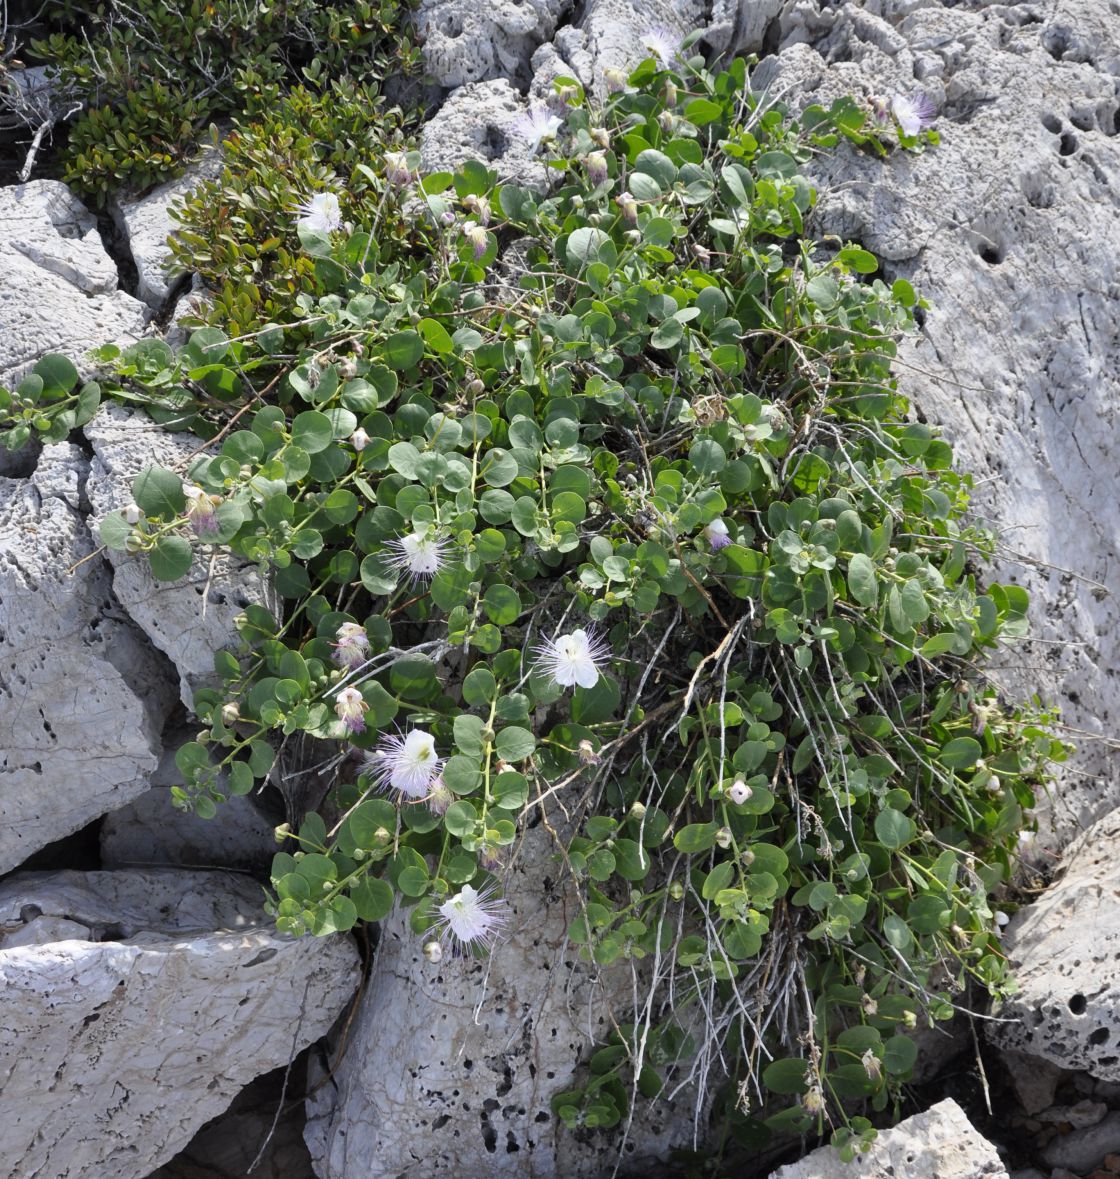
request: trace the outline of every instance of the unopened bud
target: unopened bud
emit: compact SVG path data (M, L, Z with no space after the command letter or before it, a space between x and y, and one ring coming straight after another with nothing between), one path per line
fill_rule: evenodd
M284 823L274 827L274 839L277 844L282 844L291 834L291 828L289 823Z
M734 805L742 805L750 799L753 792L742 778L737 778L727 792L727 796Z
M436 964L440 962L443 956L442 947L439 941L435 940L426 942L423 948L424 957L431 963Z
M359 426L350 437L350 443L359 453L365 449L369 443L370 437L364 429Z
M639 821L643 820L647 812L646 806L641 801L635 801L631 806L628 813L628 818Z
M131 525L137 524L142 517L143 513L137 504L130 502L123 511L124 519Z
M478 396L485 392L485 384L480 378L474 378L467 384L467 391L474 396Z
M657 117L657 121L662 131L668 134L673 132L676 118L671 111L663 110Z
M865 1014L869 1016L874 1016L878 1010L878 1005L876 1000L871 995L865 994L861 998L861 1007Z
M388 845L392 838L391 833L384 827L379 827L374 833L372 841L376 847L384 847Z
M684 895L684 889L682 884L678 881L674 881L669 887L668 892L671 899L678 902L682 900Z
M222 706L221 713L221 719L224 725L229 727L236 723L240 718L240 713L238 705L234 701L229 701Z
M722 849L726 849L730 847L733 839L733 835L731 829L727 827L722 827L715 833L715 843Z

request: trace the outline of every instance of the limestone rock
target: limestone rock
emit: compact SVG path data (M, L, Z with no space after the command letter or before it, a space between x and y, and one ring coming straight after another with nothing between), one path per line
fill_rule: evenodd
M143 305L118 289L117 268L103 247L94 217L66 186L56 181L42 180L0 189L0 269L5 277L0 289L0 384L12 385L39 357L48 352L67 352L80 368L88 350L108 341L132 342L142 334L147 318Z
M480 159L497 171L501 179L512 180L540 188L547 186L548 176L545 166L531 154L529 145L517 125L528 109L528 104L507 79L498 79L461 86L454 92L422 130L420 144L422 167L426 170L453 169L467 158Z
M486 4L472 0L420 0L414 19L422 42L425 61L429 72L440 85L450 87L502 77L518 81L528 81L527 67L535 49L552 36L559 18L571 5L571 0L490 0Z
M209 150L182 175L160 185L139 199L114 199L111 209L114 219L128 246L138 273L137 297L156 312L162 311L175 290L187 277L183 271L174 271L168 239L178 226L170 214L171 208L187 196L200 182L217 174L221 163L220 153Z
M1120 26L1106 0L1071 0L1058 11L1027 5L828 5L798 0L782 13L783 52L761 66L754 79L794 107L849 92L859 98L921 88L939 104L940 145L921 154L894 151L886 161L842 147L816 163L821 194L815 230L858 241L881 257L885 279L906 278L930 301L918 342L901 352L901 387L931 422L944 428L963 466L977 475L977 507L999 527L1003 543L993 576L1025 585L1032 593L1032 645L1016 647L1002 660L1001 680L1018 695L1038 692L1061 705L1064 721L1087 732L1075 765L1056 793L1049 843L1054 847L1115 805L1106 745L1092 738L1114 732L1120 703L1120 596L1116 593L1120 523L1120 476L1113 445L1120 419L1120 337L1114 327L1120 287L1120 101L1116 87Z
M925 1179L1008 1179L1007 1172L993 1146L976 1131L955 1101L946 1099L922 1113L910 1117L892 1129L880 1132L870 1152L860 1156L858 1163L844 1163L833 1147L821 1147L797 1163L778 1168L769 1179L850 1179L856 1173L860 1179L899 1179L904 1176Z
M609 69L629 72L644 58L652 55L643 44L643 36L656 30L672 38L682 38L705 23L707 5L699 0L587 0L581 19L576 24L560 29L553 43L561 56L572 65L581 81L602 99L606 91L603 74Z
M1012 962L1019 990L998 1011L1001 1017L1019 1022L987 1024L988 1036L996 1044L1070 1070L1085 1071L1100 1079L1120 1082L1120 980L1115 967L1120 950L1120 864L1116 852L1120 835L1119 809L1100 821L1066 852L1064 873L1039 899L1016 914L1005 933L1004 946Z
M233 867L259 871L268 868L277 849L273 833L276 821L268 819L256 805L254 796L234 796L221 806L215 819L205 819L174 809L170 797L170 787L183 783L174 761L177 748L196 734L196 727L164 737L164 748L157 767L150 780L152 788L127 805L106 816L100 831L102 865L111 868L169 865L198 868Z
M213 654L235 638L234 618L251 602L273 606L271 594L254 566L243 563L223 548L197 545L194 563L184 578L172 583L155 583L144 559L111 552L114 590L122 606L158 649L165 653L179 672L181 699L190 709L195 688L214 682ZM143 414L130 412L115 404L107 404L84 429L94 451L89 480L89 497L97 519L131 501L131 480L146 467L158 464L182 471L188 458L205 444L189 433L171 434Z
M143 792L156 761L159 736L170 708L166 665L123 614L114 597L108 564L97 556L83 513L88 462L76 446L60 444L45 447L30 479L0 479L0 871L9 871L35 850L70 833Z
M550 1109L551 1096L573 1086L593 1044L610 1028L607 1012L613 1002L620 1022L632 1017L629 974L621 979L622 994L608 994L589 969L578 964L565 932L577 910L575 899L549 877L549 839L541 829L527 833L505 889L513 910L508 933L487 962L445 953L439 965L427 962L405 916L395 915L384 923L376 960L344 1053L332 1079L309 1098L307 1139L319 1179L459 1179L464 1176L511 1177L518 1179L576 1179L609 1173L616 1147L566 1130ZM627 1171L647 1169L666 1157L671 1143L691 1144L691 1099L685 1096L679 1122L669 1106L638 1106L623 1157Z
M712 50L727 57L758 52L763 46L763 41L771 24L782 10L785 0L713 0L709 24L705 31L705 40Z
M259 885L243 876L167 872L33 873L13 877L0 886L0 927L5 933L60 916L85 928L85 936L37 946L0 941L0 1005L6 1033L0 1046L0 1142L6 1175L65 1176L69 1179L142 1179L173 1155L253 1077L287 1063L289 1056L323 1034L340 1012L358 982L358 958L348 938L291 940L262 925Z
M1069 1169L1078 1173L1086 1173L1101 1164L1106 1154L1114 1152L1120 1143L1120 1112L1115 1111L1108 1114L1103 1120L1092 1126L1077 1128L1052 1140L1043 1152L1044 1159L1050 1166Z

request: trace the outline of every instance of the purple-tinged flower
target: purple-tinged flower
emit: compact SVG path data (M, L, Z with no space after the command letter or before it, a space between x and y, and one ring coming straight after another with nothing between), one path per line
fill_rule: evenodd
M716 552L731 544L728 526L721 518L717 518L708 524L704 530L704 535L708 541L711 551Z
M430 529L422 529L387 543L392 555L387 562L391 567L408 574L412 582L431 578L444 566L447 541L437 537Z
M359 427L350 437L350 443L358 453L364 450L371 440L369 435L363 428Z
M891 103L891 111L903 134L908 137L916 136L933 122L936 116L936 108L931 99L921 91L915 91L908 95L895 94Z
M657 58L662 67L668 69L674 64L680 55L682 38L663 26L658 26L649 30L641 39L641 45Z
M183 486L183 491L187 501L186 516L196 534L203 538L216 536L222 530L216 514L216 508L222 502L221 497L208 494L195 484L188 483Z
M507 903L495 894L495 888L491 885L479 892L468 884L438 908L439 918L436 925L442 931L446 930L465 950L477 946L492 947L502 932L509 919L509 909Z
M628 80L628 76L626 72L613 66L604 71L603 78L606 85L607 93L612 94L622 92L626 87Z
M466 208L474 214L479 224L483 226L489 226L492 211L490 202L486 197L475 194L468 194L463 203Z
M600 665L606 662L610 654L609 645L599 636L582 628L546 641L536 652L539 667L557 686L566 687L579 686L585 688L593 688L600 678Z
M352 734L364 731L365 727L364 715L369 706L365 701L360 691L351 687L340 689L336 696L335 709L337 717L343 724L348 732Z
M589 181L592 187L597 187L603 184L608 180L609 174L608 162L604 151L595 151L588 154L584 159Z
M297 223L301 228L322 233L330 233L340 228L342 224L341 210L338 196L330 192L321 192L307 199L297 206L297 211L300 215Z
M624 221L632 225L637 224L638 212L638 205L636 199L628 191L624 191L615 198L615 202L619 208Z
M420 799L427 796L440 772L443 762L436 752L434 737L425 730L416 728L406 735L392 734L385 737L363 764L363 770L371 776L383 790L396 790L403 798Z
M454 801L454 797L444 782L442 774L438 774L432 780L427 799L429 809L435 816L443 816Z
M485 254L489 245L489 235L484 227L473 220L467 220L462 227L463 236L472 248L474 260L478 262Z
M335 662L342 668L353 670L366 661L370 653L370 643L365 628L358 623L346 622L340 625L336 633L336 641L332 644Z
M516 120L514 128L527 143L531 155L535 155L543 143L554 140L563 124L563 120L545 107L532 107Z
M405 188L412 182L412 173L407 161L406 153L400 152L386 152L384 159L386 180L395 188Z

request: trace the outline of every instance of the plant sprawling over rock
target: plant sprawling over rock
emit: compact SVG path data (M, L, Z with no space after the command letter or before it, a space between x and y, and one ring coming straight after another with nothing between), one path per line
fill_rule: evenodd
M282 930L331 934L404 905L434 958L444 932L471 951L502 933L502 870L525 824L544 824L581 898L569 935L589 962L634 970L641 994L632 1019L591 1060L584 1088L555 1096L556 1113L572 1126L614 1127L634 1100L692 1085L719 1098L737 1136L825 1130L849 1153L872 1132L857 1102L884 1110L915 1065L918 1021L946 1018L970 978L997 992L1009 982L992 905L1049 762L1064 753L1033 710L1006 709L981 670L984 651L1023 632L1027 597L1016 585L980 585L974 568L993 540L966 518L970 486L943 439L912 416L891 369L918 298L905 280L886 285L865 249L807 237L814 192L800 170L811 153L845 138L882 149L884 138L849 101L790 122L751 95L741 61L713 77L698 60L643 64L598 110L567 80L524 127L547 153L556 180L547 194L497 180L480 162L421 178L415 153L366 159L355 190L308 192L299 232L306 258L284 262L301 286L271 322L239 339L206 325L178 352L156 340L101 354L115 367L117 392L214 441L184 472L153 468L136 477L133 504L100 525L107 546L147 556L156 579L182 576L198 543L224 546L271 569L285 610L247 609L239 649L215 656L221 687L195 696L203 731L180 751L179 804L205 816L274 772L330 791L274 861L270 908ZM89 412L98 393L50 358L4 402L12 445L34 428L53 436ZM224 281L250 281L218 224L196 206L183 245ZM925 141L898 128L903 150Z

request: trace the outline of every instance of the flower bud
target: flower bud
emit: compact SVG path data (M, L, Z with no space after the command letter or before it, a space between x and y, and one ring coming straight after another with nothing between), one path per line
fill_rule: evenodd
M635 801L631 806L628 813L628 818L633 819L639 822L643 820L647 812L646 806L641 801Z
M815 1084L810 1086L803 1096L801 1100L802 1107L808 1112L813 1114L820 1113L824 1107L823 1091L820 1086Z
M663 92L664 100L667 105L672 106L676 104L678 100L678 90L672 79L667 79L663 88Z
M618 206L624 220L631 224L636 224L638 213L638 207L636 199L628 191L624 191L615 198L615 202Z
M673 900L678 902L682 900L684 895L684 889L682 884L678 881L674 881L670 886L668 890L669 895Z
M125 519L128 524L133 525L137 524L143 516L142 510L134 502L130 502L123 510L123 514Z
M861 998L861 1006L865 1014L870 1017L876 1015L878 1010L878 1005L876 1000L869 994L864 994Z
M628 80L628 76L623 70L614 67L605 69L603 77L608 93L617 93L625 89Z
M467 391L474 396L478 396L485 392L485 385L483 381L476 377L469 382L467 386Z
M233 701L228 701L222 706L221 713L221 718L222 722L225 726L230 727L240 719L240 712L237 703Z
M424 944L423 951L424 956L431 964L438 964L442 959L443 954L440 942L436 940L431 940Z
M350 380L357 376L357 367L356 363L352 357L347 357L338 364L340 376L343 380Z
M588 154L585 160L589 181L594 188L606 182L609 174L607 158L603 151L596 151Z
M281 844L285 842L287 838L291 835L291 828L289 823L284 823L274 827L274 839L277 844Z
M384 827L379 827L374 833L372 841L375 846L380 847L385 847L391 842L392 836L390 832Z
M737 778L727 792L727 796L731 802L737 805L742 805L750 799L753 792L742 778Z
M364 429L359 426L350 437L350 442L354 449L360 453L364 450L369 443L370 437Z
M722 849L726 849L730 847L733 839L732 831L727 827L722 827L715 833L715 843Z
M657 121L662 131L668 134L672 133L676 121L676 117L671 111L663 110L657 117Z

